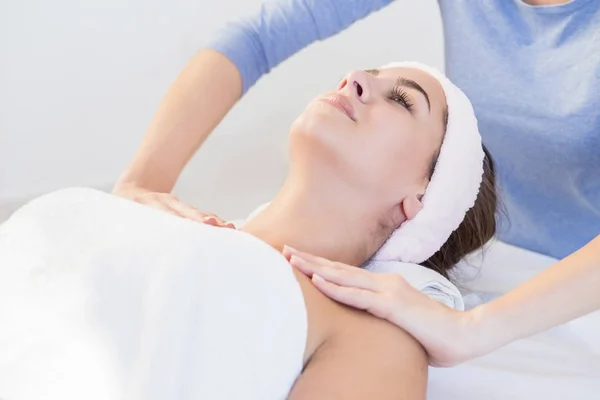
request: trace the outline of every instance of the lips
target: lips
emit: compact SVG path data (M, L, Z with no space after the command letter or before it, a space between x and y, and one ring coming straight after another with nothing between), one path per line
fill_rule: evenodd
M345 96L338 94L331 94L323 97L319 99L319 100L329 104L343 112L348 116L351 120L356 121L354 108L349 99Z

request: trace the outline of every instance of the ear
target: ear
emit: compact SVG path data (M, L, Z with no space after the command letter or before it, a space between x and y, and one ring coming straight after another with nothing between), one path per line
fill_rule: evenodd
M421 200L423 196L419 194L415 194L407 197L403 199L402 204L402 209L407 220L413 219L419 212L423 207Z

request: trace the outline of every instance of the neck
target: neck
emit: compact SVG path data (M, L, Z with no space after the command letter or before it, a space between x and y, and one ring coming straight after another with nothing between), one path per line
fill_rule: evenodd
M340 204L339 199L344 197L308 186L304 187L287 182L269 206L241 229L261 239L280 252L285 244L303 251L332 260L356 266L362 265L376 249L367 244L368 232L373 230L372 221L354 205Z

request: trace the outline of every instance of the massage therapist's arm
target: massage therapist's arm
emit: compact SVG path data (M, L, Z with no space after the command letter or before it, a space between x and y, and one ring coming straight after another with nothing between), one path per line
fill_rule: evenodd
M225 27L206 49L199 51L190 61L172 85L161 103L133 160L115 186L115 193L145 203L145 194L171 192L183 168L215 127L247 89L279 63L314 41L332 36L357 20L388 4L392 0L279 0L267 2L251 17Z
M309 276L319 276L324 279L313 279L313 283L326 295L345 304L366 310L387 320L410 332L427 350L432 364L442 366L454 365L491 352L511 342L549 329L595 311L600 311L600 235L580 249L499 298L465 312L453 310L429 298L398 277L372 273L293 250L291 254L299 257L292 264Z
M421 345L406 332L387 322L365 314L345 323L343 329L322 344L312 357L294 386L289 396L290 400L336 399L351 400L375 399L379 400L414 399L425 399L427 378L427 356Z
M242 89L241 77L237 68L224 55L212 50L203 50L195 55L173 83L160 105L131 164L118 181L115 192L126 195L123 191L131 186L144 188L154 192L168 193L172 190L183 168L195 152L241 95Z
M554 327L595 311L600 311L600 236L598 236L584 247L548 268L538 275L498 299L473 309L476 316L475 325L482 336L488 336L489 340L479 344L482 353L486 353L513 341Z

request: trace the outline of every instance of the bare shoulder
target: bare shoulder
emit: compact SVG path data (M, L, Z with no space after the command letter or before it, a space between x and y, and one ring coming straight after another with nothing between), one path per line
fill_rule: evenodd
M345 307L335 302L324 295L313 285L310 279L300 272L294 269L294 273L297 280L302 291L307 312L308 325L307 340L304 357L304 361L306 364L313 355L323 344L327 339L333 335L348 312Z
M309 316L309 343L307 343L307 362L290 395L290 399L311 399L315 398L340 399L425 399L428 363L425 351L419 343L405 331L390 323L372 316L368 313L351 309L334 302L320 293L304 275L297 277L303 291Z

